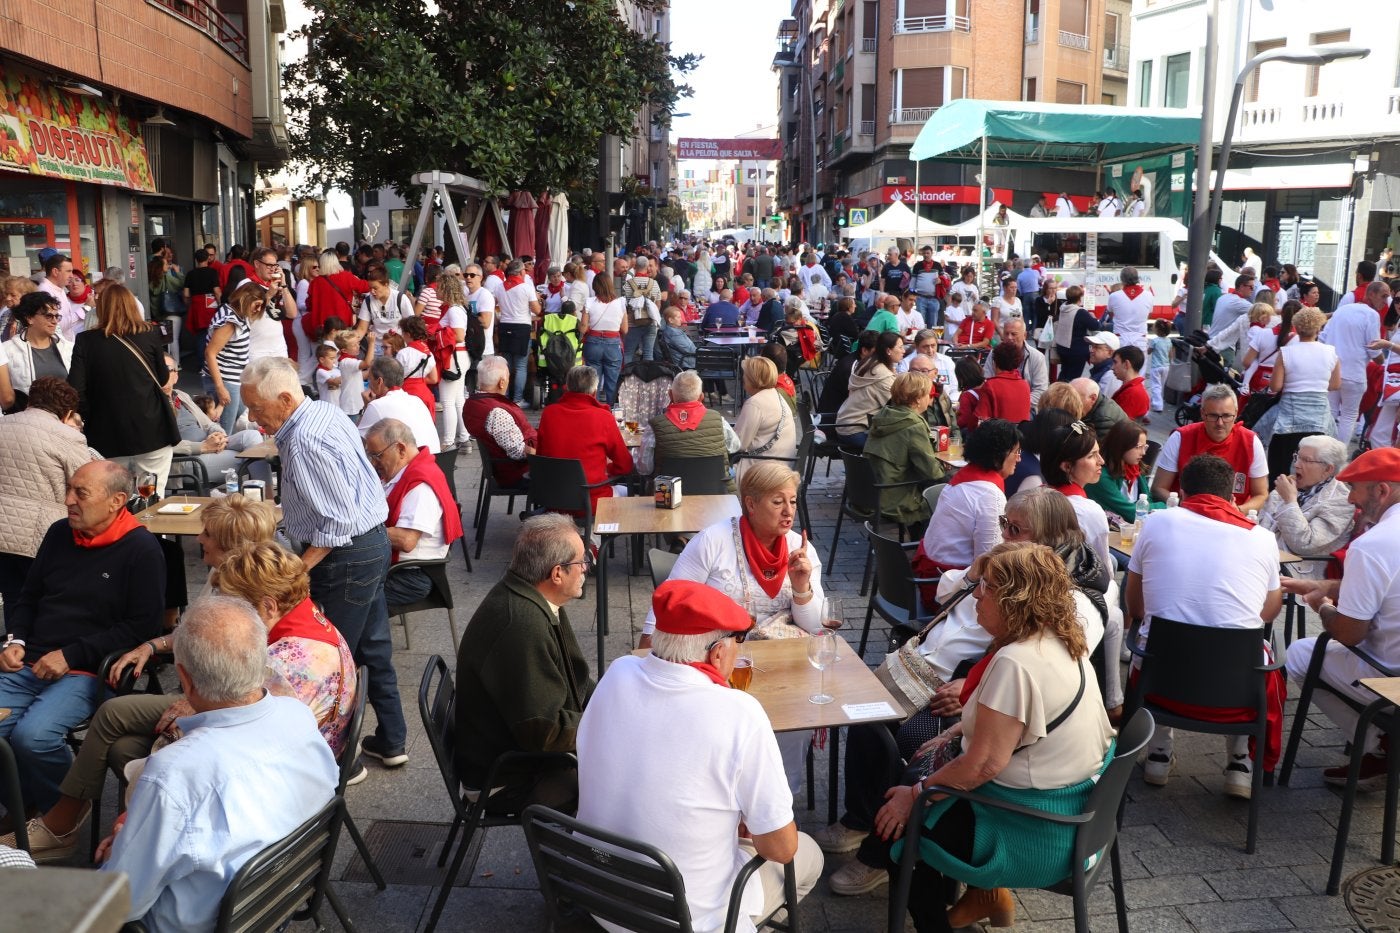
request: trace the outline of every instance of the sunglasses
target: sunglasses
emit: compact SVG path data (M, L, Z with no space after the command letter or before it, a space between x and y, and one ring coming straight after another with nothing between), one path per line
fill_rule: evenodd
M729 633L721 637L710 643L706 650L706 654L722 642L730 638L734 639L736 644L743 644L754 630L754 626L752 625L745 630Z
M49 312L50 313L44 313L36 314L35 317L40 317L52 321L60 321L62 318L62 314Z

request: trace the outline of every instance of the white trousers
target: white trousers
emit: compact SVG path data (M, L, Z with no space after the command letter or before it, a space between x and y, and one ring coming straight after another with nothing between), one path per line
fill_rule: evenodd
M797 852L794 859L797 895L799 900L805 897L819 880L824 864L824 856L816 842L809 835L799 832ZM762 886L764 904L761 912L751 917L756 924L777 910L784 900L784 865L773 862L765 862L754 875ZM748 839L740 839L740 846L750 857L757 852Z
M459 349L456 353L456 371L462 376L454 381L442 377L438 384L438 395L442 408L438 415L438 427L442 448L446 450L458 444L464 443L470 439L463 417L463 410L466 388L466 371L470 363L465 352Z
M170 474L173 452L173 447L168 446L136 455L108 458L132 472L138 484L142 473L148 472L156 474L156 489L163 497Z
M1337 426L1337 438L1345 444L1350 443L1360 414L1360 403L1366 389L1365 381L1351 381L1343 379L1339 390L1329 391L1329 399Z
M1321 678L1338 693L1356 700L1364 706L1377 699L1375 694L1359 686L1356 681L1361 678L1384 676L1337 641L1329 641L1326 646L1326 653L1321 672ZM1358 714L1337 696L1326 690L1318 690L1312 695L1316 704L1331 721L1340 728L1348 742L1353 738L1358 720ZM1317 641L1315 636L1296 640L1288 647L1286 654L1286 667L1289 677L1301 686L1311 664ZM1380 734L1374 727L1369 729L1365 739L1365 752L1372 753L1378 751Z
M1164 384L1169 367L1163 366L1148 371L1148 384L1152 411L1162 411L1164 407Z
M1396 446L1394 437L1397 424L1400 419L1400 395L1396 395L1379 407L1377 416L1370 435L1370 442L1373 447L1383 447Z

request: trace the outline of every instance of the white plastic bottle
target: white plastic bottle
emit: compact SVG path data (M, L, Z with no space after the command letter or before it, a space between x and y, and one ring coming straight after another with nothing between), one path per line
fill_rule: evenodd
M232 495L238 493L239 489L239 485L236 471L232 469L228 469L223 472L224 480L224 490L226 495Z
M1135 509L1135 516L1138 534L1140 534L1150 513L1150 506L1147 494L1141 494L1137 501Z
M1248 520L1257 524L1259 520L1258 509L1250 509L1247 515Z
M1176 492L1171 492L1167 499L1167 508L1174 508L1179 506L1180 500L1179 494Z

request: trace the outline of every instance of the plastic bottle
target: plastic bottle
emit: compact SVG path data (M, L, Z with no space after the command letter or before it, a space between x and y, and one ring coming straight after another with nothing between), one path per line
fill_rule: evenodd
M1143 494L1138 497L1135 509L1135 515L1137 530L1140 533L1150 512L1150 506L1147 494Z
M1256 509L1250 509L1247 515L1248 520L1252 522L1257 524L1259 519L1258 510Z
M226 495L232 495L238 493L239 487L236 471L232 469L228 469L223 472L224 480L224 490Z
M1167 499L1167 508L1174 508L1178 506L1180 501L1179 493L1171 492Z

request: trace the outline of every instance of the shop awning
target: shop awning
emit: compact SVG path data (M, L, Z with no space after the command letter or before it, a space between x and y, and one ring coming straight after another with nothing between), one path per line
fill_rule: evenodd
M1200 117L1192 111L995 101L960 99L939 108L923 127L911 149L910 158L917 161L936 157L943 161L980 162L982 141L986 140L988 162L995 164L1026 163L1092 165L1145 153L1195 145L1199 139Z

